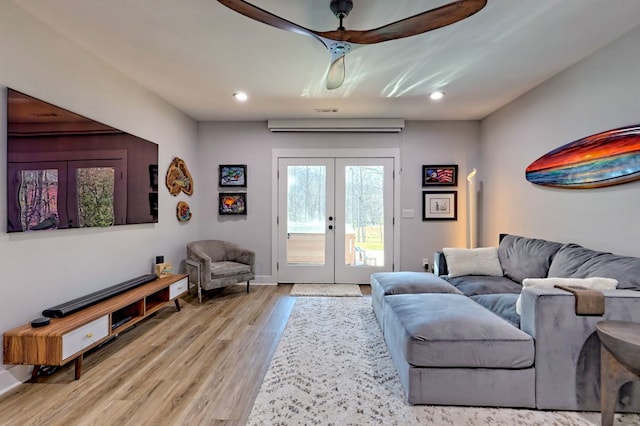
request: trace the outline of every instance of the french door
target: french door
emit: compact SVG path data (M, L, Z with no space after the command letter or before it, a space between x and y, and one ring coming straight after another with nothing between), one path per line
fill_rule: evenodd
M393 158L278 158L278 283L368 283L372 272L391 271L393 266Z

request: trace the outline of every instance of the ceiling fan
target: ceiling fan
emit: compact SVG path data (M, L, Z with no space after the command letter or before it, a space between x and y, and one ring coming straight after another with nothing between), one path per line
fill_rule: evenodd
M250 18L268 25L288 31L309 36L321 42L329 51L331 55L331 62L327 76L327 89L337 89L343 84L345 76L345 55L352 50L352 44L371 44L413 36L452 24L475 14L487 4L487 0L459 0L377 28L363 31L357 30L347 30L343 25L343 19L347 17L353 6L353 0L330 0L330 9L339 20L339 27L333 31L319 31L311 30L280 17L242 0L217 0L222 4L235 11Z

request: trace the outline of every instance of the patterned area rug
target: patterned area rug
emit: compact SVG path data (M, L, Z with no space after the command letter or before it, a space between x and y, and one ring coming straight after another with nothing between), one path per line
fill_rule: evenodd
M359 285L355 284L294 284L294 285L290 293L291 296L318 296L341 297L357 297L362 295Z
M297 300L261 387L248 421L249 425L447 425L534 425L539 426L600 425L600 413L555 412L518 409L434 406L412 406L406 403L404 393L372 310L370 297L353 298L308 297ZM640 415L617 415L615 425L640 425Z

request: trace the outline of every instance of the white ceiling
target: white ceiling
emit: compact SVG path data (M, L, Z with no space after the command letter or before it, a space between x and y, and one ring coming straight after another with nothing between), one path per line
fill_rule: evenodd
M322 44L308 37L273 28L240 15L213 0L12 0L25 10L198 121L213 120L261 120L273 118L401 118L414 120L481 119L540 83L640 24L640 0L489 0L488 5L476 15L447 27L409 38L360 47L346 56L347 77L343 86L335 91L326 90L324 81L330 56ZM451 0L354 0L354 9L344 23L348 29L370 29L445 4ZM337 29L338 23L329 8L330 0L249 0L253 4L305 27L320 31ZM438 103L428 100L427 95L435 89L446 91L447 97ZM232 92L245 90L251 98L243 105L232 98ZM317 113L315 109L335 109L339 112Z

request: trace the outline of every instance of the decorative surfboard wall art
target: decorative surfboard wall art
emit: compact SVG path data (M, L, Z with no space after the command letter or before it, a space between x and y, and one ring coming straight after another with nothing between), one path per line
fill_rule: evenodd
M597 188L625 183L640 179L640 124L628 127L614 129L588 136L554 149L533 162L526 169L525 173L527 181L540 185L567 188Z

